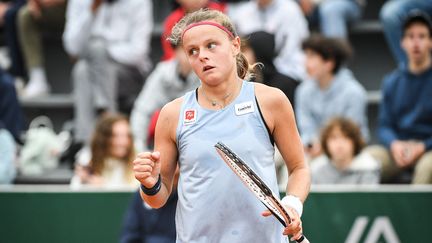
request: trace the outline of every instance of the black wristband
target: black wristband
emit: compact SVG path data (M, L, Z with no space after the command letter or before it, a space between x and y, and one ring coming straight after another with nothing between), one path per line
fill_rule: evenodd
M143 185L141 183L140 187L144 194L151 196L152 196L156 194L160 191L161 187L161 176L159 173L158 180L155 185L151 188L147 188Z

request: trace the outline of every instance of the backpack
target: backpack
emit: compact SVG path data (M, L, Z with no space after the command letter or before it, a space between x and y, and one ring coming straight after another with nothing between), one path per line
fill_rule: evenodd
M54 132L51 120L45 116L38 116L32 120L27 131L24 145L21 150L19 161L19 168L22 175L41 175L44 171L56 168L59 163L59 158L63 145L62 139Z

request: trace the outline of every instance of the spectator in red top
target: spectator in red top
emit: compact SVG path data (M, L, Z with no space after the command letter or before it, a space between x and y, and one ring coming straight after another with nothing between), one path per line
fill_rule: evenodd
M163 33L161 39L163 51L163 55L162 60L168 60L174 57L174 50L171 45L166 39L171 33L171 31L175 24L187 13L192 12L198 10L202 8L207 8L221 11L225 13L226 6L224 3L220 3L209 0L176 0L180 6L176 9L165 19L163 29Z

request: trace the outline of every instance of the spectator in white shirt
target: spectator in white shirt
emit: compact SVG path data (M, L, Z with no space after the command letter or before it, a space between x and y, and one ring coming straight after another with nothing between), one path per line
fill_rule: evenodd
M135 97L137 96L144 79L151 67L151 63L149 57L151 32L153 27L152 1L148 0L70 0L67 7L66 24L63 39L65 48L69 55L76 60L72 75L74 89L76 126L75 137L76 141L87 142L94 126L96 115L98 110L114 112L123 104L118 101L125 101L125 106L123 110L128 111L132 105Z

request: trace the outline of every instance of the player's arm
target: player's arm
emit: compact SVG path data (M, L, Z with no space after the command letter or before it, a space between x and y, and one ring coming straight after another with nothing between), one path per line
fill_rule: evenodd
M292 107L287 97L278 89L272 88L262 85L256 85L256 95L262 111L265 120L270 129L276 144L287 166L289 174L289 182L286 191L287 195L292 195L298 197L303 203L306 199L310 188L310 171L305 161L302 143L298 132Z
M139 154L134 163L134 170L136 179L144 186L145 190L141 190L141 196L145 202L154 208L160 208L165 204L171 192L173 183L174 175L176 169L178 154L175 139L176 130L181 103L181 99L177 99L162 108L156 127L155 138L155 147L154 152L147 152Z

